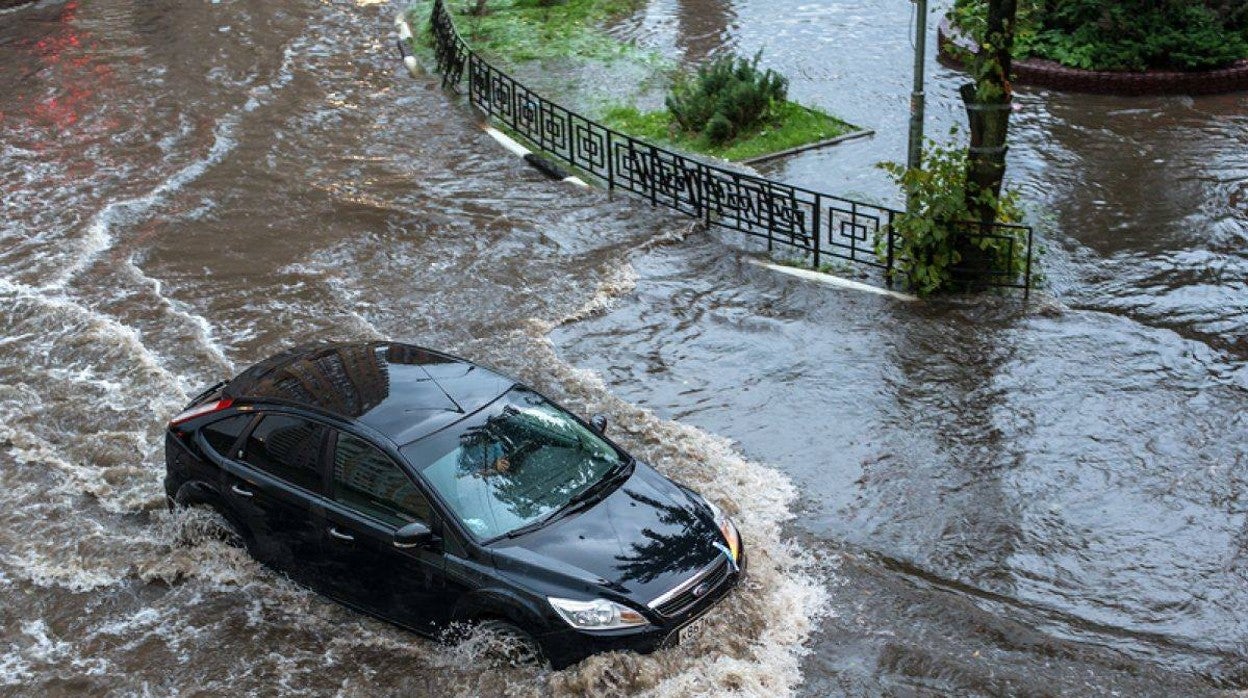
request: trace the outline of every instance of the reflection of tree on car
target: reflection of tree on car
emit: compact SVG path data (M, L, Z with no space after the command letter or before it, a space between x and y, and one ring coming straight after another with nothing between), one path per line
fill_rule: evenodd
M430 441L427 458L434 461L421 472L475 534L487 539L509 533L563 510L579 496L601 485L607 475L623 466L627 459L593 430L530 390L515 388L495 408L459 433Z
M673 526L681 532L669 535L660 534L650 529L643 529L641 533L646 539L645 544L631 543L632 552L625 555L617 555L615 559L622 563L618 567L623 579L647 583L672 570L691 570L705 564L704 550L717 542L717 538L700 525L692 510L676 506L624 489L624 493L631 498L656 510L660 521Z
M601 450L586 448L584 437L575 431L584 427L550 411L550 407L535 400L533 405L521 410L509 404L500 414L488 419L484 425L467 431L462 435L458 467L460 475L481 478L495 499L504 504L515 516L525 519L535 518L559 506L573 495L600 477L605 456Z

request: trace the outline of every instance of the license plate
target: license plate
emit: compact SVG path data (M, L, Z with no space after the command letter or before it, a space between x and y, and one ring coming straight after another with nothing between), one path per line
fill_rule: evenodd
M681 627L678 631L678 635L697 634L703 632L709 624L712 616L709 612L713 607L704 611L698 616Z

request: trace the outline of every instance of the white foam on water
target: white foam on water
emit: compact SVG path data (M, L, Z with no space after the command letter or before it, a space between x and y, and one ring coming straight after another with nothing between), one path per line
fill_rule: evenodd
M127 356L138 362L144 370L170 388L177 391L177 396L169 399L174 402L183 403L187 397L180 378L164 368L160 359L143 342L137 331L109 316L91 309L63 295L49 295L38 289L8 280L0 277L0 297L8 296L7 302L14 303L9 312L16 314L16 301L36 306L50 326L40 328L46 331L58 326L54 322L59 321L61 330L67 325L74 327L77 332L86 332L100 339L111 342Z
M251 87L246 103L220 119L213 131L213 142L206 154L193 160L162 181L146 194L109 203L92 217L83 236L78 240L76 253L71 261L39 289L45 292L63 290L76 277L91 266L99 256L109 249L115 241L113 230L118 225L135 224L173 194L181 190L219 163L238 145L234 134L241 122L243 114L252 112L269 102L278 91L293 81L295 64L298 54L292 45L286 47L275 77L270 83Z
M160 183L148 193L141 196L109 203L91 219L84 235L78 242L78 248L72 261L53 278L41 287L41 291L48 292L62 290L77 276L91 266L100 255L111 247L114 241L112 230L118 224L135 224L146 214L173 194L197 179L209 169L220 162L237 144L231 134L239 122L237 116L222 118L214 132L214 141L206 155L191 162Z
M603 314L612 308L617 299L635 290L639 276L631 264L625 263L608 271L608 275L599 285L595 293L581 306L552 324L546 333L555 326L572 323Z
M44 547L47 541L33 541L20 553L5 555L0 559L15 579L40 587L54 587L77 593L88 592L117 585L129 575L129 564L115 556L103 554L92 557L81 556L72 550L63 550L51 555ZM100 551L107 551L115 547L117 542L115 533L108 532L103 535L96 535L76 541L76 545L86 548L98 543Z
M107 660L97 657L82 658L72 643L56 637L42 618L21 622L21 630L26 639L25 646L13 652L17 645L11 645L11 653L20 654L19 659L27 672L32 673L36 665L59 668L78 676L102 676L107 670L108 664ZM4 670L4 664L0 662L0 678L9 673Z
M38 0L31 0L27 3L8 8L0 8L0 16L16 13L34 4Z
M49 630L45 621L41 619L21 623L22 633L34 640L34 642L27 651L27 655L35 659L45 661L54 661L68 653L69 645L63 641L55 640L49 637Z
M186 380L165 368L160 357L147 347L137 331L64 295L48 295L40 290L0 278L0 315L23 341L10 343L6 349L5 368L19 371L17 381L0 391L0 441L20 466L52 466L60 477L46 494L92 495L108 510L119 513L148 508L163 498L157 479L143 476L152 469L145 464L159 451L159 433L164 417L180 408L187 400ZM53 407L47 400L66 401L71 410L94 417L79 435L59 429L50 430L42 416ZM36 569L35 582L57 582L60 577L52 571ZM80 580L69 579L69 586L94 586L103 582L89 575ZM67 346L84 347L85 352L72 351L73 359L67 358ZM134 420L118 420L121 414L142 415ZM122 429L109 429L105 423L125 425Z
M133 254L127 261L127 268L138 282L148 285L158 300L168 313L185 321L193 328L196 340L205 349L216 364L226 373L231 375L235 372L234 363L226 354L227 348L220 343L210 322L202 315L193 311L188 303L163 294L163 281L146 275L136 263Z
M0 653L0 686L20 686L30 681L34 676L33 666L22 656L16 645L10 645L8 651Z
M175 605L162 605L161 609L149 606L141 608L136 612L103 622L93 627L86 639L93 641L106 640L110 647L110 653L126 656L150 645L157 645L183 662L193 661L195 652L211 631L206 628L197 626Z

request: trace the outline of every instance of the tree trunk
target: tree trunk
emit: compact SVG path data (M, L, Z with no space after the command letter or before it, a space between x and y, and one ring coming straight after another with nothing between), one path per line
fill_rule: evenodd
M488 0L476 0L475 6L471 12L474 16L482 16L486 13L487 9L486 5L487 5Z
M960 91L967 110L970 133L970 143L967 174L967 204L974 220L984 224L995 223L996 207L991 203L1000 197L1006 164L1007 138L1012 95L1009 79L1017 6L1017 0L988 0L987 30L972 65L975 82L963 85ZM990 230L986 227L969 226L969 230L962 231L957 248L962 259L958 265L967 281L991 270L994 259L976 244ZM981 194L991 194L991 202L980 201Z

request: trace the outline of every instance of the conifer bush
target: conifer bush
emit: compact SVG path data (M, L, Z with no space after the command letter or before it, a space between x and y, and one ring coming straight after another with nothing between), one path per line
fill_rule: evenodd
M696 75L677 80L666 100L666 105L676 125L687 133L700 134L713 144L726 143L775 113L776 108L786 101L789 80L769 69L761 71L758 66L761 59L761 50L753 59L725 56L700 67Z

